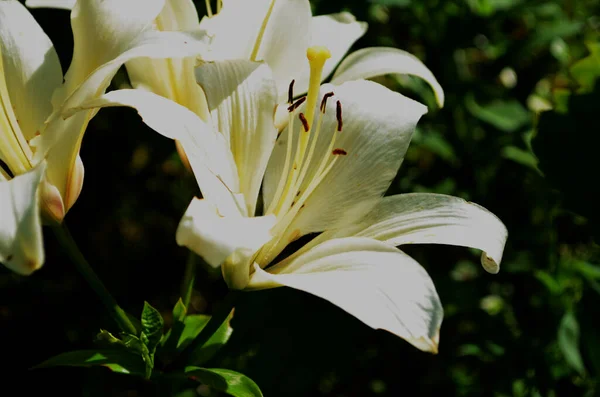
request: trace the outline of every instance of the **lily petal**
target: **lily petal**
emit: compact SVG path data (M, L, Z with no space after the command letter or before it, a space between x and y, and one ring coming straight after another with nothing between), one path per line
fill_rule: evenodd
M194 68L196 64L196 57L159 59L143 58L132 59L125 64L131 84L134 88L145 89L170 99L192 110L204 120L208 120L208 112L204 94L195 81ZM199 28L199 20L197 11L194 4L191 0L167 0L164 7L156 19L155 24L156 29L160 31L191 31Z
M271 6L272 0L255 0L251 2L246 0L224 0L222 8L218 14L211 17L206 17L202 19L200 25L201 29L206 30L212 38L211 45L211 55L213 60L242 59L250 59L261 28L266 18Z
M138 57L181 57L190 56L201 52L203 44L188 34L176 32L161 32L147 31L129 43L129 47L120 55L97 69L66 99L62 106L63 117L69 117L81 109L83 103L99 96L104 92L119 67L129 60ZM48 168L47 175L49 182L56 186L65 198L70 182L83 135L88 122L95 113L91 112L84 112L64 121L57 112L48 122L45 130L35 143L37 149L35 154L34 161L38 161L46 155L48 161ZM66 201L75 201L73 196Z
M299 77L307 64L306 57L306 50L310 45L312 22L310 4L308 0L274 0L272 9L265 20L264 34L255 45L258 49L256 58L251 60L265 61L273 71L279 93L280 100L285 100L288 87L292 79ZM303 89L308 88L308 79ZM308 78L308 69L305 73Z
M443 89L429 69L415 56L405 51L399 49L387 47L373 47L359 50L352 53L345 58L339 66L334 75L331 82L334 84L340 84L344 82L360 79L366 79L386 74L407 74L422 78L431 86L434 92L439 106L443 108L444 102L444 94Z
M46 164L42 162L30 171L20 175L9 181L0 181L0 208L2 221L0 225L0 261L11 270L23 275L28 275L42 266L44 259L43 241L39 205L38 187L44 175Z
M247 208L246 216L254 216L257 198L266 167L277 137L277 133L273 121L273 110L276 104L277 94L271 71L266 64L240 60L218 62L206 64L196 69L197 81L206 93L213 122L217 130L221 132L228 141L238 170L240 191L244 196Z
M290 260L326 240L351 236L372 238L393 246L408 244L441 244L474 248L482 251L481 262L485 270L493 274L498 273L508 232L503 223L492 213L477 204L452 196L428 193L410 193L384 197L380 203L357 224L344 228L326 231L318 236L291 256Z
M166 0L162 10L155 21L157 29L163 31L188 31L199 28L199 24L200 22L197 10L192 0Z
M56 8L60 9L71 10L74 6L77 0L27 0L25 3L26 6L30 8Z
M504 247L507 237L507 230L503 223L492 213L480 206L457 197L438 194L420 193L413 193L385 197L361 223L363 230L357 231L352 235L373 238L395 246L406 244L442 244L468 247L482 250L481 262L486 271L494 274L498 273Z
M270 288L284 285L307 292L327 300L346 311L373 328L386 330L406 340L419 349L436 353L439 340L439 331L443 316L443 309L434 285L426 271L414 260L399 250L377 241L365 238L345 238L327 241L315 247L284 266L275 266L265 271L256 265L249 285L250 289Z
M204 197L209 198L211 202L217 203L219 210L223 215L239 214L238 208L240 204L234 194L239 191L236 166L225 139L209 125L204 122L194 113L185 107L158 95L141 90L117 90L108 93L101 97L83 104L81 108L94 108L124 106L135 108L148 126L168 138L179 140L182 144Z
M0 1L0 55L2 59L0 63L0 79L5 79L7 91L10 97L10 101L21 131L25 139L29 140L40 132L43 123L53 110L50 100L54 91L62 84L62 70L55 50L50 40L26 8L16 0Z
M180 223L176 235L177 243L181 246L186 246L200 256L213 267L217 267L223 264L223 275L230 288L242 289L248 284L250 271L248 259L264 244L272 238L270 231L276 220L274 215L259 217L229 216L224 217L219 214L216 207L207 200L194 198L192 201Z
M286 240L293 235L297 237L305 234L343 226L355 222L371 209L385 192L396 174L406 152L417 122L427 110L425 106L373 82L363 80L346 83L338 87L323 85L321 93L334 92L335 96L329 99L314 154L304 180L300 188L301 193L305 192L313 180L322 158L337 161L306 200L288 229ZM264 194L266 209L270 205L282 171L286 153L286 143L291 131L288 126L279 138L268 166L264 183ZM339 132L336 114L336 101L340 101L343 115L343 129ZM301 122L296 121L294 126L295 144L300 133L304 133ZM310 133L313 140L317 127L317 116ZM335 141L331 153L330 144L335 134Z
M71 19L74 41L73 59L65 77L65 88L56 99L60 105L62 99L68 97L95 69L117 57L124 52L132 48L131 44L143 32L151 28L154 20L163 8L165 0L107 0L101 1L95 0L77 1L71 13Z
M311 21L311 41L310 46L323 46L329 49L331 57L325 64L322 75L323 80L327 78L333 71L353 44L366 33L368 26L366 22L357 21L353 15L347 12L340 13L313 17ZM295 88L297 88L296 96L303 94L308 90L309 74L309 66L305 59L300 65L303 65L303 69L295 76L296 80ZM285 81L281 89L286 89ZM291 76L287 82L291 81Z

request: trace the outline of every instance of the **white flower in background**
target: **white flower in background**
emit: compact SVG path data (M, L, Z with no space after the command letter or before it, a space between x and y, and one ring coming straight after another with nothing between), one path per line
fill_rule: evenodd
M268 65L243 60L208 63L197 68L197 77L206 94L211 116L207 123L189 110L159 96L138 90L119 90L87 103L85 107L128 106L136 108L146 123L165 136L180 140L188 156L204 198L192 201L177 230L177 242L193 250L213 266L222 266L223 275L230 288L247 290L289 286L317 295L339 306L372 327L385 329L405 339L420 349L436 352L443 310L433 283L422 266L395 247L403 244L430 243L459 245L483 250L482 262L486 270L497 273L507 233L504 225L484 208L455 197L433 194L406 194L382 198L399 168L417 122L426 111L424 106L373 82L361 80L319 87L329 51L322 47L311 47L308 52L311 75L307 96L294 101L293 85L290 86L287 127L279 134L273 123L273 110L279 98L276 81ZM318 236L291 256L277 260L284 249L303 235L320 232ZM263 209L260 216L256 212L261 183Z
M74 6L71 16L74 39L74 50L72 63L64 78L60 64L52 43L25 7L15 0L2 0L0 5L0 207L2 222L0 229L0 262L21 274L29 274L40 267L44 260L40 219L40 205L46 219L60 222L76 200L81 190L84 170L78 154L84 132L95 111L76 112L75 108L85 101L102 95L120 66L125 62L137 57L177 57L194 55L203 51L204 45L200 38L178 32L165 33L152 30L152 22L163 8L164 0L139 0L117 1L81 0Z

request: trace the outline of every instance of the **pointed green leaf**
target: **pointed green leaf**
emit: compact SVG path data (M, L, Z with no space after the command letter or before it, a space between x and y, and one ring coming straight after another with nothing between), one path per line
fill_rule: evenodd
M141 320L142 326L142 332L140 337L141 341L145 344L150 352L153 352L160 341L163 331L164 321L159 311L154 308L147 302L145 302Z
M188 315L180 322L175 322L172 329L168 333L164 341L161 353L169 355L173 355L184 350L200 333L209 321L211 316L197 314L199 315ZM195 350L191 355L192 358L191 363L195 365L200 365L206 362L215 355L218 351L229 339L233 331L230 325L231 316L229 320L224 322L219 328L203 346Z
M465 99L465 104L467 108L474 116L483 121L492 125L498 129L505 132L512 132L516 131L532 122L532 116L522 104L515 100L502 101L498 100L492 102L484 106L478 104L471 93Z
M579 348L579 325L573 311L568 311L563 317L560 324L558 332L558 343L560 348L567 363L582 376L584 376L586 371L583 362Z
M183 302L181 298L179 298L179 299L174 307L172 312L174 320L177 321L182 321L185 316L187 313L187 309Z
M63 353L53 357L34 367L34 368L47 368L59 366L89 367L96 366L103 366L108 368L115 372L126 374L144 375L145 364L140 357L132 353L122 350L82 350Z
M195 365L201 365L216 355L220 348L227 343L233 332L233 330L229 324L233 314L230 314L228 318L210 338L204 345L194 350L191 355L190 364ZM210 318L210 316L202 316L198 315L198 318L193 318L196 316L187 316L186 331L181 336L178 343L179 349L184 349L200 332L204 327ZM203 322L202 328L198 329L193 326L194 322L198 325Z
M215 389L235 397L263 397L262 393L256 383L246 376L237 372L225 369L192 367L186 367L186 374L194 379Z

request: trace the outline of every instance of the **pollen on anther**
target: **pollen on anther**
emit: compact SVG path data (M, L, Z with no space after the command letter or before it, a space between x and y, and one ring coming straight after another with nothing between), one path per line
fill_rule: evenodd
M288 112L292 112L302 105L306 100L306 96L300 97L297 101L292 104L287 108Z
M321 102L320 109L322 113L325 113L326 108L327 100L335 94L333 92L329 92L324 95L323 98Z
M336 104L336 117L338 122L337 131L342 131L343 122L342 119L342 109L341 102L338 100Z
M288 103L291 104L293 103L293 99L294 95L293 94L293 90L295 82L295 80L292 80L289 86L288 93Z
M344 156L348 154L347 153L344 149L338 148L337 148L332 151L333 156L334 155L340 155Z
M308 121L303 113L300 113L299 116L299 118L301 121L305 132L308 132L310 128Z

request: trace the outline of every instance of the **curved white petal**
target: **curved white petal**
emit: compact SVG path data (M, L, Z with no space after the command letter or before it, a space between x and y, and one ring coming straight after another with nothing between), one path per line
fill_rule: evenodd
M157 29L163 31L189 31L199 28L200 21L197 10L192 0L166 0L163 8L157 18L155 22Z
M239 213L238 208L243 201L234 196L239 191L236 167L226 141L221 134L216 131L188 109L172 101L152 93L141 90L116 90L108 93L98 99L87 102L82 107L91 108L122 106L135 108L148 126L166 137L180 141L189 160L203 195L218 206L220 212L224 215Z
M196 57L161 59L141 58L132 59L125 64L131 84L134 88L145 89L175 101L193 111L204 120L208 120L208 111L204 94L195 82L194 68L196 63ZM191 31L199 28L199 20L197 11L194 4L191 0L167 0L163 9L156 19L155 24L156 29L162 31Z
M256 266L249 285L251 289L270 288L283 285L308 292L327 300L348 312L373 328L386 330L406 340L423 351L437 352L439 332L443 316L443 309L432 281L425 270L414 260L402 252L381 242L365 238L346 238L327 241L306 252L284 266L276 266L265 271Z
M218 62L206 64L196 69L196 78L206 94L212 118L215 128L223 134L228 141L238 170L240 191L244 195L247 208L246 216L254 216L256 203L264 173L277 136L273 120L273 114L277 97L276 88L269 67L265 64L240 60Z
M216 60L239 59L250 59L253 50L261 28L270 8L272 0L255 0L251 1L243 0L224 0L222 10L216 15L209 18L203 18L201 22L201 28L207 31L212 38L211 45L211 57Z
M71 10L74 6L77 0L27 0L25 3L26 6L32 8L56 8L60 9Z
M477 204L452 196L429 193L411 193L385 197L359 222L348 227L327 231L319 235L283 262L291 260L326 240L351 236L372 238L393 246L408 244L442 244L474 248L482 251L481 262L484 269L490 273L495 274L499 272L503 251L508 234L505 226L495 215Z
M363 80L346 83L338 87L327 85L322 87L321 94L333 91L336 95L328 100L327 107L316 148L300 190L299 200L313 180L322 157L336 162L307 199L286 232L286 241L293 235L297 237L305 234L348 225L358 220L374 206L387 189L395 176L406 152L417 122L426 111L426 107L414 101L373 82ZM268 166L263 187L266 209L271 202L284 165L287 140L290 134L289 126L279 138ZM342 132L337 131L336 100L341 102L343 125ZM295 143L299 134L305 133L297 120L294 125ZM310 135L315 136L318 121L316 116ZM332 152L327 151L335 134L335 140ZM345 155L334 155L337 149L343 150Z
M189 33L181 32L166 32L148 31L141 34L128 43L127 47L122 48L122 52L116 57L103 64L91 73L69 96L62 106L62 114L68 116L71 109L76 107L83 102L102 94L119 68L126 62L135 58L146 57L159 59L168 58L181 58L203 54L206 50L205 37L202 32Z
M206 29L213 38L211 46L213 59L244 59L256 61L264 60L274 62L272 66L277 77L278 71L285 73L287 68L298 68L296 61L302 61L310 41L310 4L308 0L224 0L222 10L216 15L210 18L204 18L201 22L201 28ZM282 59L288 57L292 59Z
M44 175L45 163L43 162L25 174L20 175L9 181L0 181L0 217L2 221L0 225L0 262L12 270L20 274L27 275L40 268L44 261L44 253L39 204L38 187Z
M7 91L10 97L10 104L15 113L21 131L27 141L40 132L43 123L52 111L51 98L53 93L62 83L62 70L55 50L50 40L26 8L16 0L0 1L0 54L2 58L0 65L0 79L5 79Z
M344 59L336 71L331 82L334 84L340 84L344 82L360 79L366 79L386 74L407 74L419 77L426 81L432 88L436 96L437 102L441 108L444 103L444 93L442 88L430 70L415 56L405 51L399 49L386 47L373 47L371 48L366 48L353 52Z
M272 238L269 231L275 223L275 216L253 217L246 217L239 214L235 216L222 216L214 205L207 200L198 199L194 198L190 204L178 227L176 235L177 243L181 246L185 246L204 258L207 263L214 267L223 266L223 275L230 288L243 289L248 283L250 271L248 259L264 244Z
M310 46L324 46L328 48L331 54L331 58L326 61L322 75L323 80L327 78L333 71L353 44L367 31L367 23L363 22L357 21L353 15L347 12L342 12L335 14L325 15L313 17L311 21L311 41ZM308 90L309 74L309 65L306 59L305 53L303 53L304 57L301 70L298 74L292 77L296 79L295 87L297 96L304 93ZM282 84L281 90L287 89L287 85ZM280 99L285 99L285 96L280 96ZM284 90L281 95L286 95Z
M438 194L420 193L413 193L385 197L357 227L363 230L356 230L352 235L373 238L397 246L405 244L443 244L468 247L478 249L483 251L481 259L483 267L490 273L498 273L504 247L507 237L507 230L503 223L492 213L480 206L457 197Z
M122 64L131 59L138 57L182 57L194 55L200 52L204 45L189 34L174 32L159 32L149 31L142 34L129 43L129 47L119 56L95 70L62 104L63 117L73 116L65 121L56 111L48 122L45 130L35 143L37 149L35 154L34 161L39 161L42 157L48 156L48 168L47 175L49 182L56 186L63 195L69 190L69 185L85 129L89 120L95 113L88 112L72 115L82 108L83 103L98 97L105 91L114 75Z
M143 32L152 28L153 22L164 6L165 0L89 0L85 1L77 1L71 13L71 19L74 41L73 59L65 77L65 88L56 99L59 105L63 99L67 97L96 69L131 48L131 43Z
M274 6L265 27L264 35L259 45L259 49L255 60L266 62L273 71L280 97L284 101L287 97L287 89L292 80L300 77L304 73L308 78L308 62L306 58L306 51L310 44L312 30L310 2L306 0L274 0ZM303 89L307 91L308 79ZM340 35L343 31L335 33Z

